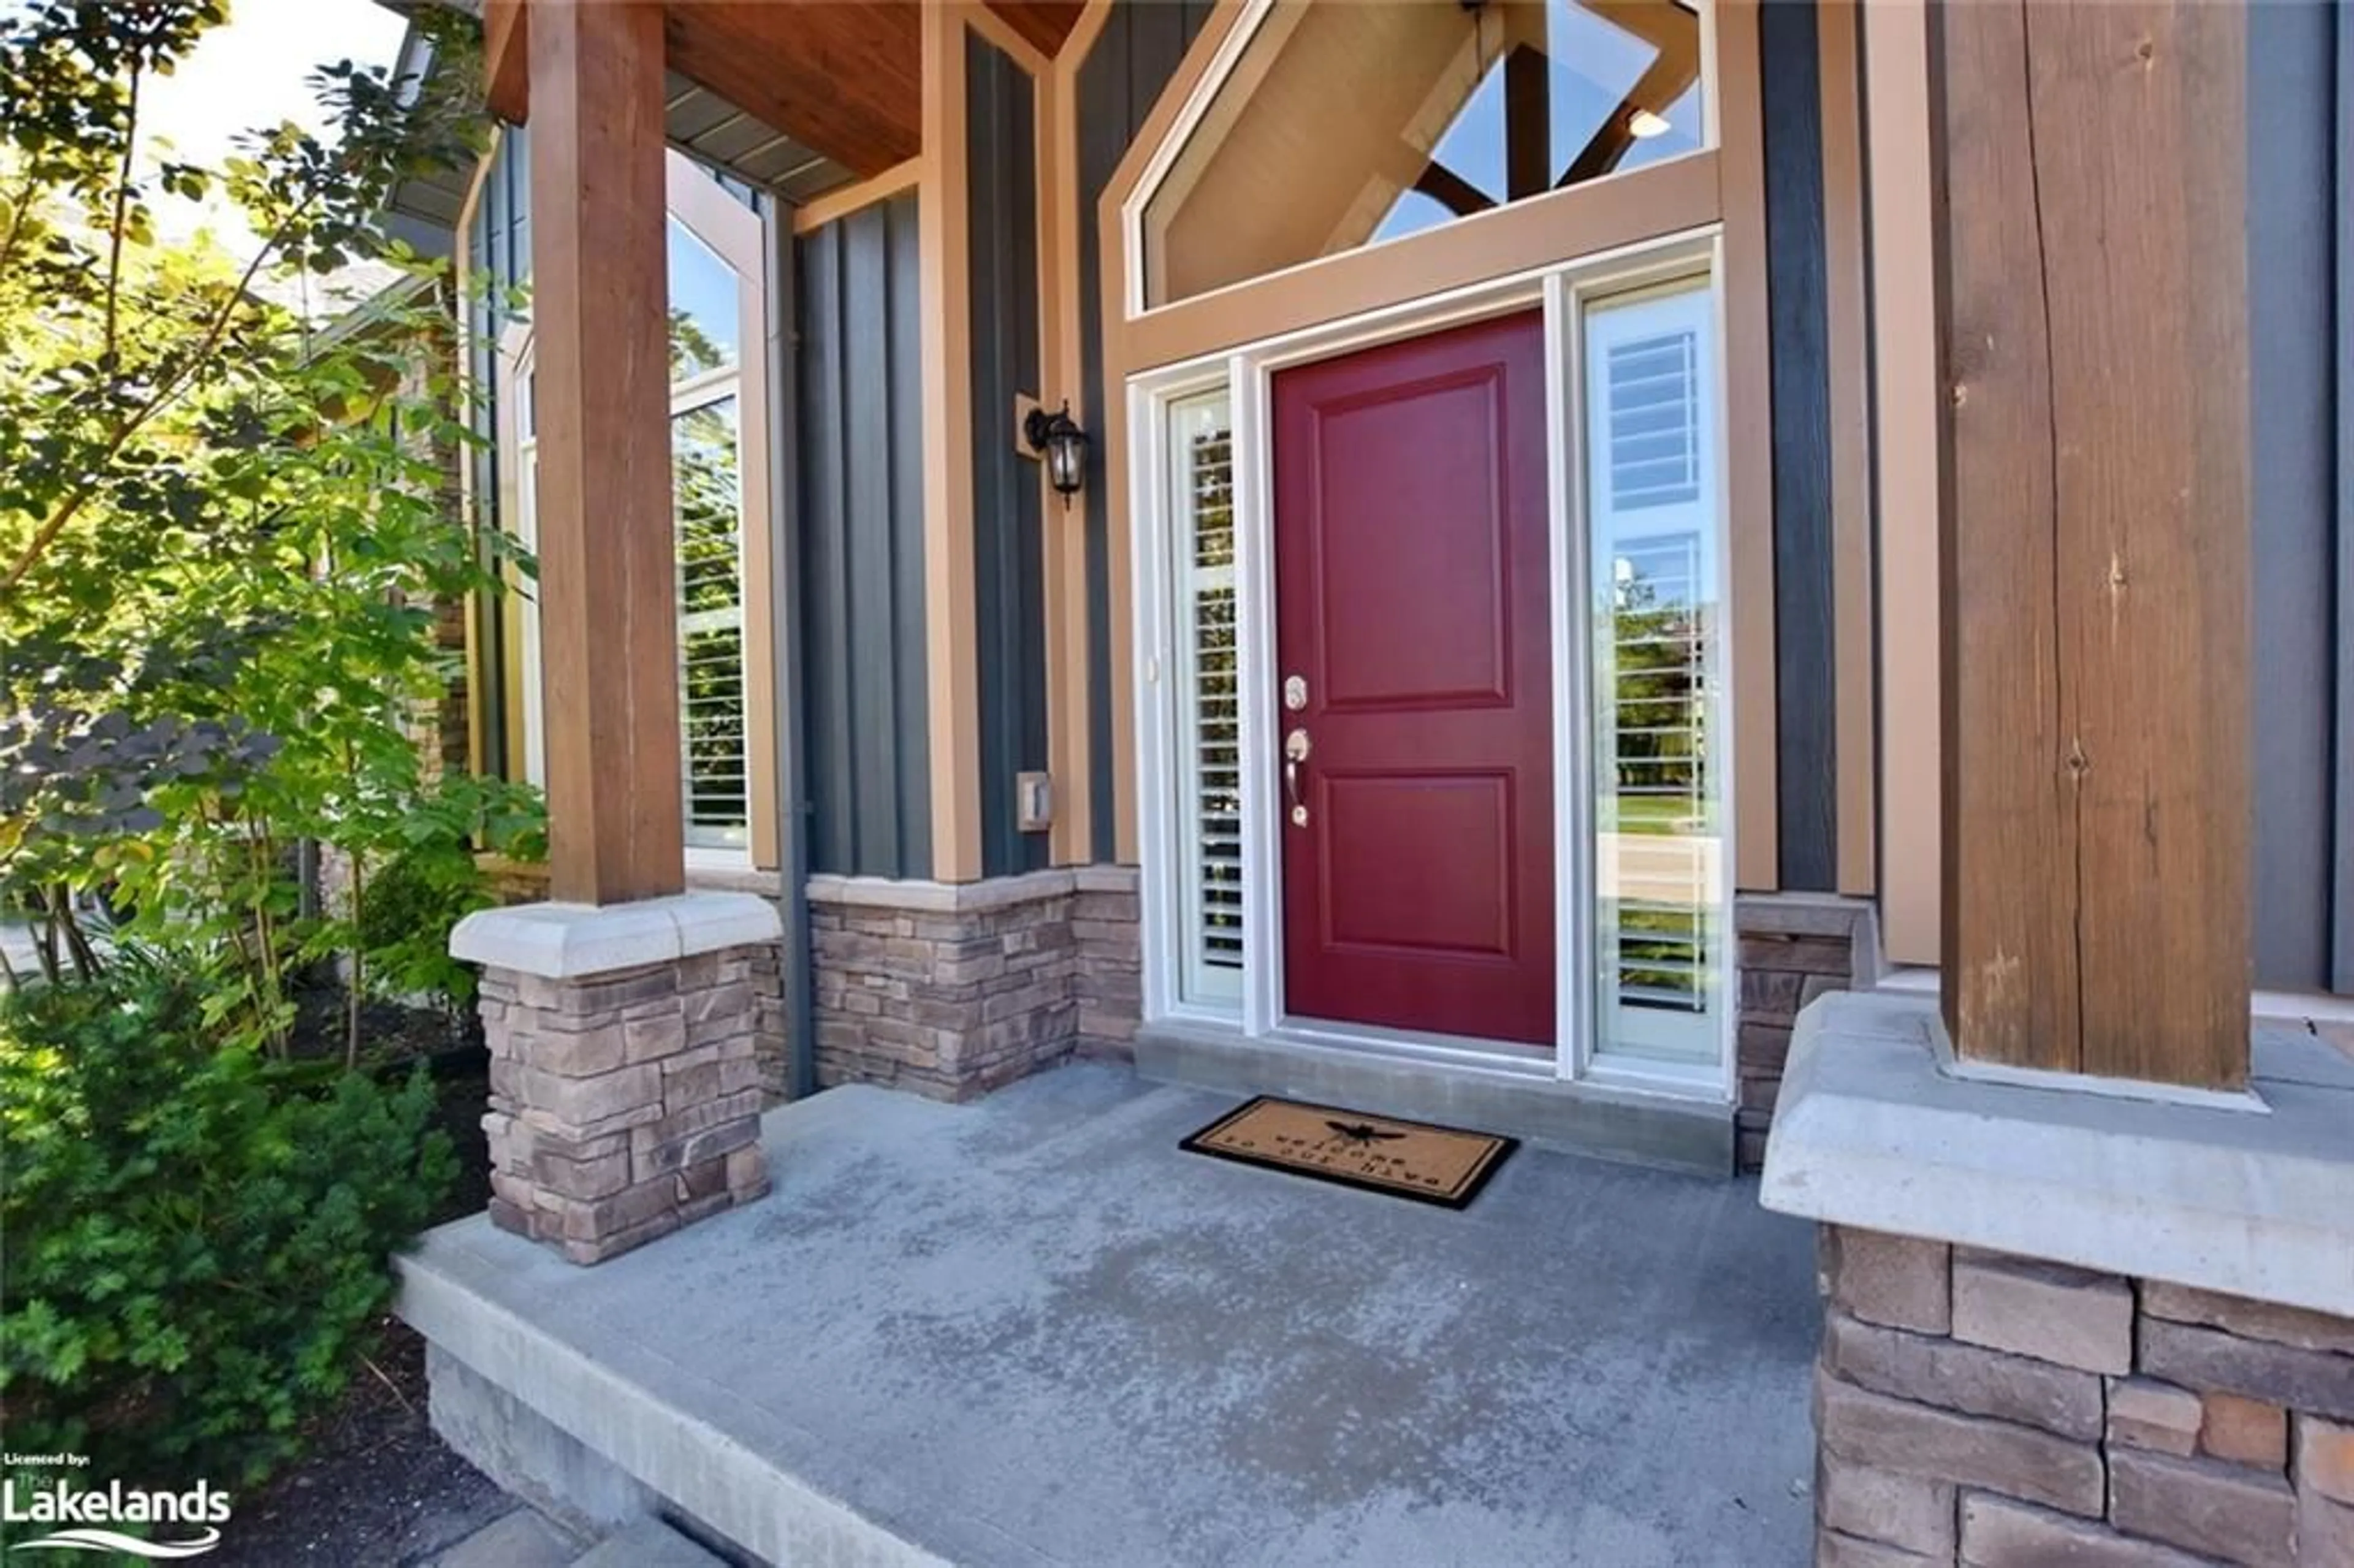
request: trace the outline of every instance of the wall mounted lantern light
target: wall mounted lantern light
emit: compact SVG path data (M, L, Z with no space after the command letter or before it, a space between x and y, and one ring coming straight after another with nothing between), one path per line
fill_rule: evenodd
M1053 489L1064 498L1066 511L1070 497L1083 488L1086 451L1090 438L1071 417L1066 400L1058 410L1050 414L1042 408L1033 408L1024 418L1023 435L1030 447L1044 460Z

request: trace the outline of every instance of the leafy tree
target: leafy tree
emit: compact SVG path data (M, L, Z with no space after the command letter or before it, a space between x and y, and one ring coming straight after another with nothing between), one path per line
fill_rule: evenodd
M433 770L418 744L416 718L451 673L432 633L436 600L498 588L503 561L460 504L449 455L474 440L449 343L448 279L377 234L375 219L400 179L476 156L482 132L470 95L471 23L429 14L443 69L421 82L346 62L320 68L312 82L340 129L328 140L291 123L249 133L219 169L142 161L141 95L228 16L226 0L38 0L0 22L0 896L42 914L52 972L92 974L128 942L175 954L207 976L202 1008L226 1039L286 1046L294 973L323 956L349 953L355 972L349 1052L357 1053L357 997L368 976L366 885L377 867L426 864L441 921L484 893L453 871L472 844L532 853L538 803L516 787ZM294 279L363 260L388 262L415 281L355 326L325 332L272 300ZM164 196L224 197L251 224L259 244L241 262L208 241L160 239L152 204ZM309 839L350 857L352 898L323 916L308 909L292 869L293 845ZM410 930L387 943L398 982L463 983L418 962ZM84 931L93 908L114 927L107 943Z

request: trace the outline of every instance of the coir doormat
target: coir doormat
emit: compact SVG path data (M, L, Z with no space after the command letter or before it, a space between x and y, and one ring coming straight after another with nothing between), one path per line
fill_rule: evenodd
M1518 1144L1517 1139L1261 1096L1185 1139L1180 1147L1187 1150L1461 1210L1468 1205Z

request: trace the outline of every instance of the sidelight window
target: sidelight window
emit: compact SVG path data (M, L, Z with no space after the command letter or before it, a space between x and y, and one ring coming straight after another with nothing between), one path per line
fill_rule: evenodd
M1238 662L1233 424L1228 395L1222 390L1173 403L1168 413L1176 572L1172 640L1179 694L1175 743L1185 854L1182 874L1182 992L1188 1001L1224 1002L1239 997L1244 960L1241 695Z
M1599 1000L1597 1051L1674 1061L1713 1061L1719 1054L1724 859L1720 677L1723 610L1716 537L1710 380L1711 294L1696 282L1589 304L1584 324L1595 744L1595 852Z

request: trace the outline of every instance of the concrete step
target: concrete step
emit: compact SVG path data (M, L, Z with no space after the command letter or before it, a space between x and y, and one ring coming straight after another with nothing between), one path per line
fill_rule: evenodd
M657 1519L647 1518L614 1534L572 1562L571 1568L727 1568L724 1562Z
M569 1568L581 1552L581 1542L530 1508L517 1507L442 1552L432 1563L432 1568Z
M727 1564L658 1519L648 1517L627 1525L583 1551L581 1539L530 1507L517 1507L432 1559L429 1568L728 1568Z

